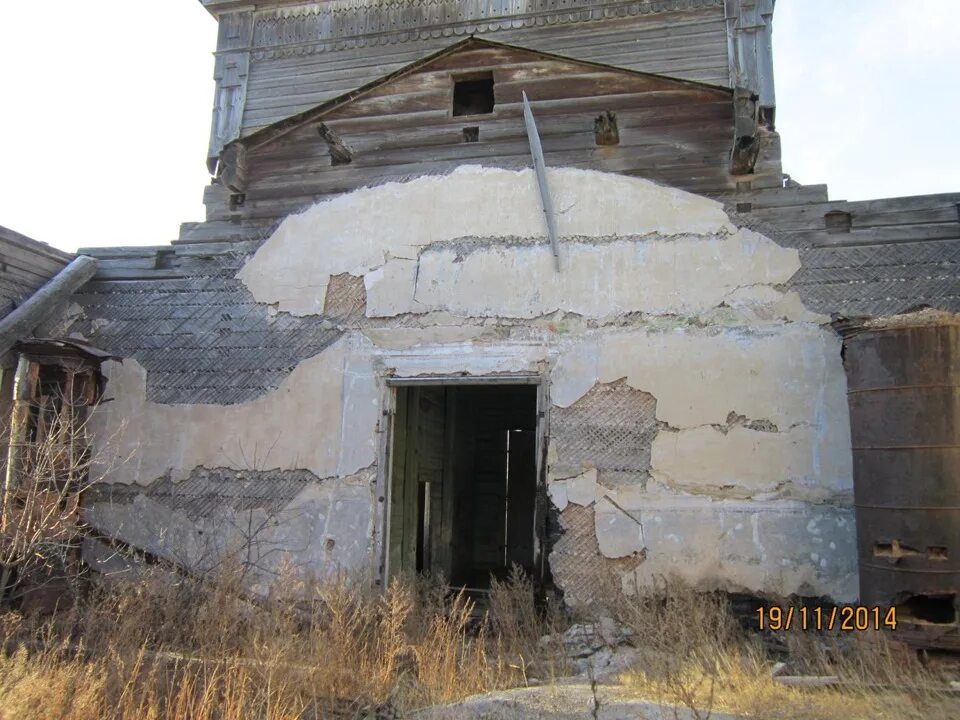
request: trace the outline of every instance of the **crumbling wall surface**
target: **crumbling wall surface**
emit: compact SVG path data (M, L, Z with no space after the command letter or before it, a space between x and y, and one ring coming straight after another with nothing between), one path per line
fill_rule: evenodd
M221 468L210 471L199 467L178 487L165 477L146 488L132 489L124 485L99 487L85 503L85 519L97 529L97 534L197 572L214 572L221 568L244 571L254 588L266 590L270 581L286 566L316 576L329 576L346 569L360 569L369 566L369 538L373 531L372 468L346 478L320 479L305 471L283 472L231 471ZM110 567L113 554L101 549L92 565Z
M94 505L97 522L146 544L166 526L178 528L169 541L214 534L217 548L238 540L212 527L239 525L238 513L261 512L265 521L311 505L288 497L274 505L243 509L227 497L201 519L170 498L171 488L187 488L198 467L310 473L304 490L317 508L279 522L269 541L307 548L296 557L308 570L377 569L379 460L386 378L539 373L548 388L546 489L565 533L551 550L554 577L570 602L587 602L598 572L633 592L672 572L701 587L853 598L857 595L849 429L840 343L822 316L810 312L784 286L799 269L798 252L730 222L719 203L634 178L573 169L550 169L549 180L558 214L560 270L554 268L533 172L467 166L447 175L363 189L322 203L286 219L237 273L252 297L279 318L322 319L340 338L297 366L277 388L240 404L170 405L147 401L144 369L131 360L108 368L114 401L100 409L101 459L109 468L108 479L130 495L124 503ZM185 539L181 554L196 559L201 554Z

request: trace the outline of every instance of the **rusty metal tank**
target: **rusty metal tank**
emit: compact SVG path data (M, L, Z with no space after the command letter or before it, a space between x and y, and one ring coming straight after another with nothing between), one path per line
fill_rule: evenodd
M928 311L849 326L845 331L844 358L847 371L853 457L861 605L897 607L897 637L913 644L930 648L960 649L960 415L960 316Z

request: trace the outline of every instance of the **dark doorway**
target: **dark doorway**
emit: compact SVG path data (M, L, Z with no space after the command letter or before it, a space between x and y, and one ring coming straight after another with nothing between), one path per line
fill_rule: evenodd
M490 577L505 577L515 563L536 579L538 538L537 504L537 387L533 385L427 385L397 387L392 459L389 548L390 574L418 572L444 576L452 586L483 590L490 588Z

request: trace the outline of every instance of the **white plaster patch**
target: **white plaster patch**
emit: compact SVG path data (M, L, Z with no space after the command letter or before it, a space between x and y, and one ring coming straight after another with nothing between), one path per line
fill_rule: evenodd
M91 430L98 439L96 460L107 481L150 483L169 470L174 481L184 478L197 466L214 467L308 469L320 478L351 474L374 463L378 402L377 387L369 359L351 354L355 349L349 339L342 338L321 353L300 363L277 389L255 400L233 405L166 405L146 401L146 371L133 359L104 365L114 401L98 407L91 417Z
M674 575L704 590L717 588L783 595L797 594L809 596L827 595L840 602L850 602L858 596L855 536L852 508L792 501L713 500L705 497L665 491L658 493L648 493L642 500L643 517L658 516L662 522L644 522L645 561L626 577L628 589L653 587L660 577ZM828 551L814 541L806 526L813 519L823 526L835 548ZM630 513L642 511L629 498L620 502Z
M606 497L598 500L595 510L595 524L596 534L601 554L609 558L620 558L632 556L645 549L644 536L640 511L636 509L629 514Z
M444 247L428 247L421 256L418 268L408 260L393 260L368 275L367 315L372 317L442 310L469 317L503 317L532 318L560 310L577 313L587 317L603 317L630 312L692 314L718 305L742 292L744 286L765 288L737 301L743 304L773 304L782 300L782 294L767 286L786 282L799 268L799 256L795 249L783 248L751 230L741 230L732 235L684 236L665 239L596 242L573 241L562 244L563 269L557 273L549 245L492 245L466 250Z
M260 303L278 303L280 309L296 315L321 314L329 276L345 272L361 276L385 264L389 257L415 259L422 248L433 243L467 237L499 238L514 237L535 238L547 235L533 171L464 166L449 174L361 189L315 205L300 214L289 216L237 275ZM652 234L673 235L688 233L704 235L735 231L719 202L637 178L580 169L552 168L547 171L555 206L567 209L556 217L560 236L605 237ZM403 279L385 274L373 277L366 285L377 300L391 297L390 285Z
M587 506L595 502L598 498L602 496L602 489L597 483L597 471L594 467L577 476L570 478L566 481L567 485L567 497L569 502L583 506Z
M550 500L559 511L563 511L569 503L568 493L568 489L566 480L550 480L547 487Z
M438 324L424 327L363 328L363 335L381 350L406 350L420 346L430 346L467 343L478 338L484 334L486 328L476 325L457 325Z
M373 348L373 354L377 364L391 370L395 377L411 378L423 375L488 375L500 373L523 373L535 374L542 370L541 364L547 356L547 347L541 342L530 341L524 342L516 341L509 343L465 343L453 342L440 345L424 345L409 349L391 350Z
M704 492L755 495L780 489L785 484L797 485L795 492L824 499L833 494L849 491L852 470L846 452L818 452L826 439L812 426L805 424L779 432L761 432L742 427L733 427L724 433L710 425L673 432L660 432L654 440L651 455L651 476L660 483L679 489Z
M633 387L651 393L657 400L657 418L676 428L690 428L708 424L724 424L731 410L752 419L768 419L782 429L803 422L818 425L821 431L834 431L849 449L848 411L846 404L846 379L840 359L840 339L831 331L812 324L794 323L758 331L731 329L681 327L664 333L640 330L607 333L583 340L587 348L597 347L597 362L588 362L575 345L561 355L552 376L551 396L555 405L567 408L597 382L610 382L623 378Z

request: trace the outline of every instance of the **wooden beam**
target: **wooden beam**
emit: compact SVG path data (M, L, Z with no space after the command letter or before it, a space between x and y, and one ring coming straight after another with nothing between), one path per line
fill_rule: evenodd
M555 263L555 268L559 273L560 267L558 243L554 211L547 181L545 162L539 135L528 99L525 92L522 92L524 120L540 194Z
M48 318L51 312L59 302L63 301L93 277L97 268L97 260L81 254L18 307L0 321L0 355L5 354L18 340L30 335L39 324Z
M247 149L245 145L235 141L226 146L221 154L217 168L217 180L234 194L242 194L246 191L247 183Z

